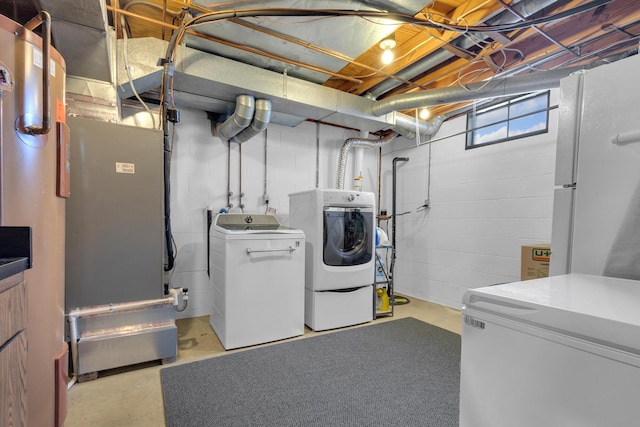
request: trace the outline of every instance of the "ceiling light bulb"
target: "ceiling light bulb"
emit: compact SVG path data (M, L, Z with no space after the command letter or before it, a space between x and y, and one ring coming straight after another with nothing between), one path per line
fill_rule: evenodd
M429 118L430 116L430 111L426 108L424 108L420 110L419 115L420 119L425 120Z
M394 59L394 54L392 50L396 47L395 35L391 34L390 36L381 41L379 45L382 50L383 48L382 59L383 64L390 64Z
M382 62L385 64L389 64L393 61L394 57L393 51L390 49L385 49L382 54Z

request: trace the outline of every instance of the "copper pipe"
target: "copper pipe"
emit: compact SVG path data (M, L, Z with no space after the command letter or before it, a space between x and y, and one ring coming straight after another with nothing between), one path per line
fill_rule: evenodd
M51 17L49 13L42 10L39 14L24 25L25 29L33 31L36 28L41 25L43 26L43 38L42 45L43 49L42 58L42 123L41 127L33 126L29 126L19 130L30 135L40 135L47 134L50 130L50 59L51 37Z
M298 66L314 71L340 78L349 81L356 83L360 85L363 81L318 67L311 65L281 57L276 55L240 45L235 43L191 30L187 30L187 32L210 41L236 48L247 52L252 53Z
M374 72L382 76L399 81L407 85L417 88L423 88L423 87L409 80L406 80L392 74L389 74L381 70L363 63L358 62L351 58L338 52L326 49L301 40L285 34L280 34L235 18L228 21L262 33L293 43L324 54Z
M125 9L117 8L113 6L107 5L106 8L110 11L119 13L128 17L132 17L154 24L175 30L179 27L176 25L164 22L151 18L131 12Z
M363 84L363 81L318 67L310 65L297 61L292 60L276 55L250 48L231 42L211 36L192 30L186 30L186 33L211 41L239 49L244 51L287 63L342 79L359 84ZM174 30L178 29L178 26L153 19L122 9L117 9L117 12L127 16L139 19ZM112 6L107 6L107 10L113 11L116 9Z
M121 27L118 10L119 11L120 9L119 0L113 0L115 7L112 11L113 13L113 22L116 32L116 39L120 33L120 31L125 31Z

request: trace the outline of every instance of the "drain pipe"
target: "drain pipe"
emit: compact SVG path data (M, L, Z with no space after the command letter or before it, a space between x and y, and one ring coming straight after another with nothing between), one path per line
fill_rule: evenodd
M392 164L392 232L392 248L391 261L390 265L389 274L391 278L391 283L393 284L394 271L396 256L396 228L397 206L397 162L408 162L410 158L406 157L394 157Z
M398 134L392 131L387 135L377 140L373 140L360 138L350 138L346 140L341 149L339 156L337 179L337 189L344 189L344 183L347 159L351 147L356 147L375 148L383 146L393 140Z

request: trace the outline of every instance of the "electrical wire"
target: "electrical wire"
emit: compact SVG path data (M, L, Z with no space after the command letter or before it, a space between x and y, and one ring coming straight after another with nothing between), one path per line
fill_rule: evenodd
M181 24L171 37L165 60L166 63L172 64L174 59L176 47L182 42L188 28L231 18L275 16L310 16L325 17L348 16L358 17L363 19L380 18L394 20L400 23L413 24L442 30L457 31L462 33L473 32L503 32L516 30L567 18L586 11L609 3L614 0L595 0L557 14L533 20L526 20L511 24L492 26L469 26L449 25L427 20L404 14L372 11L336 10L281 8L254 8L225 10L205 13L187 20L183 14ZM384 26L389 23L379 23Z
M600 7L614 1L615 0L593 0L593 1L580 5L568 10L553 15L531 20L524 20L516 23L491 26L471 26L464 28L454 25L449 27L450 30L460 31L465 30L469 32L510 32L516 30L525 29L534 26L540 25L559 20L565 19L592 9Z
M347 16L358 17L362 19L380 18L394 20L399 23L410 24L443 30L456 31L465 34L471 32L507 32L539 25L567 18L597 7L608 4L614 0L594 0L557 14L531 20L525 20L512 24L492 26L464 26L444 24L417 18L410 15L394 13L370 11L302 9L288 8L255 8L209 12L190 18L187 13L187 8L183 9L180 18L181 23L171 36L165 57L162 61L163 69L160 100L165 144L165 151L169 150L168 119L168 102L174 109L175 105L173 89L174 62L177 48L182 42L189 28L231 18L275 16L306 16L327 17ZM170 226L168 179L169 165L165 165L165 232L167 240L168 259L169 265L164 269L169 272L173 266L173 247Z
M128 57L128 37L125 30L123 33L123 51L124 63L126 71L130 86L134 95L151 117L153 129L157 129L155 116L146 103L141 98L136 90L131 73L131 68L129 64ZM121 16L121 22L124 27L126 23L124 16Z

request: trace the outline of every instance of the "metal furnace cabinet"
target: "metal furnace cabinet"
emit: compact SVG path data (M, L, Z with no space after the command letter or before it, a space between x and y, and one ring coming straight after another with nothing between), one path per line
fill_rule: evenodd
M163 295L163 151L162 131L126 126L73 117L67 119L71 135L71 195L67 202L66 223L66 313L73 308L158 298Z

